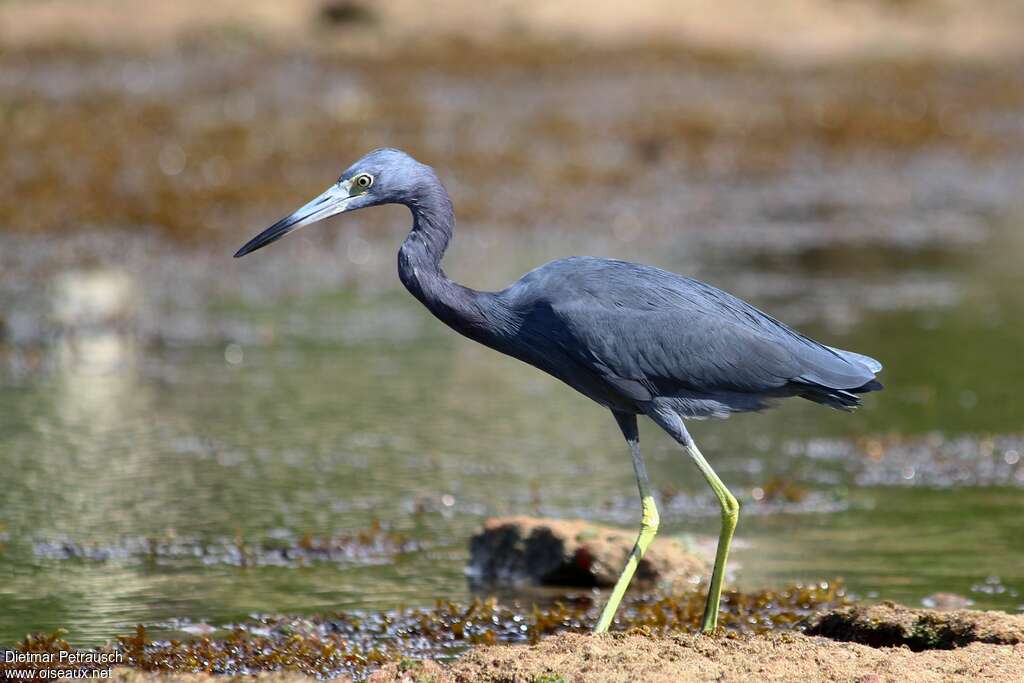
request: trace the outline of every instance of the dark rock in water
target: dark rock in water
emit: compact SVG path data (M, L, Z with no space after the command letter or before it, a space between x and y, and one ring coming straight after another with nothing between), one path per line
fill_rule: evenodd
M480 532L473 536L470 544L471 556L468 572L473 579L483 583L527 583L548 585L588 587L608 587L614 584L634 544L637 531L611 528L579 520L560 520L518 516L488 519ZM677 540L657 537L639 564L632 586L648 588L681 586L702 575L707 569L706 561L687 551Z
M855 605L830 611L816 617L806 631L806 635L818 635L837 640L861 643L874 647L897 647L906 646L915 651L959 648L974 642L1010 645L1024 643L1024 615L1011 615L1003 612L966 610L942 611L906 607L890 602L885 602L875 605Z

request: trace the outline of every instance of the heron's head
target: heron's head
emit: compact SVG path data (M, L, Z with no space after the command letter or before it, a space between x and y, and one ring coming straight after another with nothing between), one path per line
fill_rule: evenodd
M335 184L311 201L265 230L249 241L234 254L238 258L263 247L302 227L341 213L367 207L385 204L412 204L426 185L437 183L433 170L400 150L384 148L372 151L343 172Z

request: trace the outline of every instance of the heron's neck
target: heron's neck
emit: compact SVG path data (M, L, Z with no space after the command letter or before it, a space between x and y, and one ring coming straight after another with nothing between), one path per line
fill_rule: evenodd
M460 333L485 343L492 327L488 313L494 309L494 295L469 288L450 280L441 268L441 261L452 237L454 222L453 206L444 188L438 184L408 204L413 216L413 227L399 251L398 260L399 277L406 289L438 318Z

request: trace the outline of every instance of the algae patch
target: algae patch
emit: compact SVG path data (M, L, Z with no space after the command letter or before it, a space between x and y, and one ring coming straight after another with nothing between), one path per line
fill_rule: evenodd
M309 617L266 617L228 626L218 634L192 639L157 639L143 626L96 651L120 653L129 667L152 672L201 672L219 674L245 674L270 671L295 671L318 677L352 676L360 679L385 664L424 659L450 659L472 646L508 643L538 643L542 637L561 632L589 633L599 614L601 595L591 593L569 596L548 606L499 603L496 598L476 599L465 605L440 600L433 607L381 613L342 613ZM848 599L841 581L743 593L734 590L724 594L720 623L730 632L751 634L794 629L814 612L848 605ZM689 633L697 628L703 609L704 593L699 589L684 594L631 596L624 603L614 630L629 631L640 629L649 634ZM28 636L13 649L23 652L55 652L71 649L63 631Z

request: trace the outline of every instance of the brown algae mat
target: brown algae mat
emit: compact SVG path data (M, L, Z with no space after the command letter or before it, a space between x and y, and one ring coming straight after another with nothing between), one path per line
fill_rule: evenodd
M113 669L107 680L123 683L231 683L239 682L256 683L307 683L318 680L304 674L293 672L281 672L229 675L219 675L202 673L186 674L179 673L171 674L165 674L140 671L124 668ZM349 679L335 679L344 681Z
M388 664L368 678L369 683L573 683L604 683L638 681L649 683L673 683L691 681L855 681L859 683L882 683L902 681L1019 681L1024 673L1024 645L986 645L977 642L960 649L917 652L904 648L877 648L790 633L761 636L732 634L714 637L685 634L656 637L637 632L596 637L583 634L559 634L532 646L477 647L451 664L407 660ZM128 683L157 680L195 683L212 680L213 676L197 674L148 674L121 669L111 678ZM261 675L259 681L289 681L310 680L293 673Z
M871 606L849 604L839 584L775 592L728 593L722 620L725 627L712 637L695 634L702 604L699 591L682 598L630 596L614 634L596 637L589 634L597 608L576 602L528 612L499 606L495 601L478 601L466 607L449 604L388 615L338 615L305 619L267 619L237 626L230 634L185 642L152 640L143 629L112 646L129 666L115 670L114 680L200 681L256 673L265 681L292 681L312 677L344 680L446 682L491 681L531 683L643 681L855 681L877 683L907 679L916 681L1021 680L1024 675L1024 615L962 610L946 612L909 608L889 603ZM59 634L28 638L16 647L22 652L55 652L68 647ZM870 633L930 634L929 638L892 638L875 646L845 640L871 640L856 634L858 628Z
M289 671L325 678L352 677L360 680L386 664L419 660L450 659L475 646L510 644L532 645L561 632L589 633L598 618L604 597L587 590L547 605L500 603L495 599L479 600L463 605L443 601L430 608L409 609L383 613L344 613L306 617L265 617L225 627L202 637L176 640L181 634L155 634L140 626L134 634L122 636L101 651L115 654L130 669L163 673L205 673L225 675L262 672ZM792 630L818 612L844 607L850 603L840 582L749 592L725 591L720 622L728 630L741 635ZM700 587L678 595L630 593L623 601L614 630L642 629L654 635L696 631L703 611L704 589ZM64 632L29 636L15 646L13 650L30 653L57 653L72 649Z
M1024 98L1020 62L990 65L874 61L816 67L793 67L708 55L680 46L604 50L533 41L484 49L458 45L378 58L263 52L247 47L231 53L201 47L127 59L116 54L68 49L9 51L0 54L7 99L0 111L5 134L0 167L18 201L0 205L0 227L18 234L76 234L90 228L134 233L140 229L197 245L216 237L235 243L240 225L259 224L301 195L315 193L353 157L375 146L398 146L432 162L451 187L462 225L535 226L538 214L571 225L587 225L586 200L608 202L609 188L617 190L614 205L636 199L652 204L667 196L685 206L709 201L703 194L685 202L679 187L792 174L794 169L841 170L868 164L872 175L891 173L913 160L945 154L972 169L1000 162L1016 171L1023 137L1015 126ZM851 230L847 206L866 202L851 187L850 196L824 197L818 210L836 230ZM718 224L720 218L667 209L659 224ZM447 131L460 130L470 120L473 128L454 145ZM746 217L722 215L723 225ZM501 189L517 187L511 199Z

